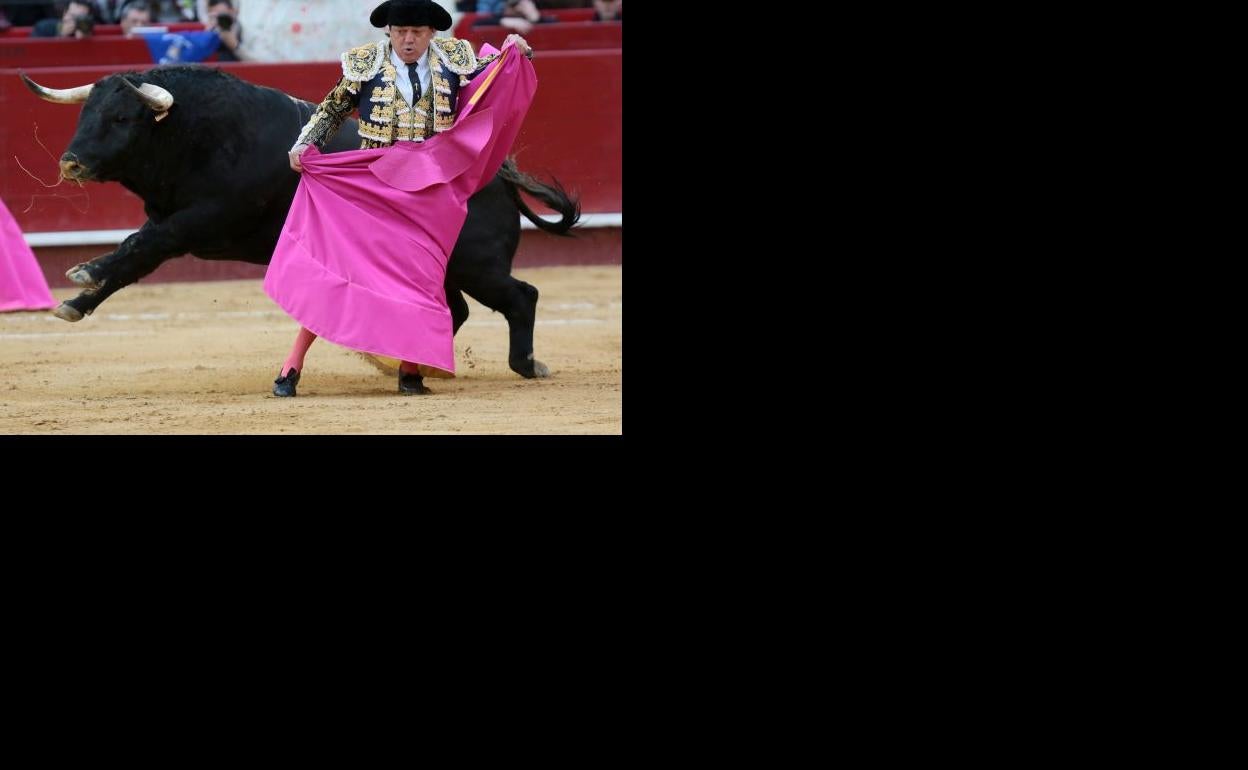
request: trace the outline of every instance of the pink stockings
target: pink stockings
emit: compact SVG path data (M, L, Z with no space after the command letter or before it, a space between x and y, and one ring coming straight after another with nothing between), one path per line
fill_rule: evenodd
M317 335L306 328L301 327L290 352L280 371L278 376L285 376L292 368L302 373L304 368L304 357L313 342L317 339ZM400 366L400 370L407 373L418 373L417 364L403 360Z

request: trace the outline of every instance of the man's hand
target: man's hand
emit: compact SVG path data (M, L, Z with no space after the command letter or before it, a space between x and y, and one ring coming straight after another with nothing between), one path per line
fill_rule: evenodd
M509 43L514 43L521 53L527 56L531 56L531 52L532 50L529 45L521 35L513 33L508 35L503 44L505 46Z
M301 143L292 148L289 154L290 167L295 171L301 173L303 169L300 160L300 156L308 149L309 145Z
M222 45L229 49L232 53L238 47L239 41L237 27L232 27L228 30L222 30L218 27L216 29Z

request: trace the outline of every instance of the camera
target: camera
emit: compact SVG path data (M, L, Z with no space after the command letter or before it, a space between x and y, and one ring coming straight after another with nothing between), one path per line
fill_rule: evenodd
M230 30L235 20L233 16L229 14L222 13L217 16L216 23L219 28L223 31L227 31Z
M85 35L92 35L94 27L94 19L89 15L79 15L74 17L74 28L76 32L81 32Z

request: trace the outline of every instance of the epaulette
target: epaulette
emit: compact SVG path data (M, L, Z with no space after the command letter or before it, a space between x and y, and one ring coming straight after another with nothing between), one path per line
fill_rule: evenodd
M448 69L458 75L471 75L478 67L478 62L471 45L468 41L454 38L434 38L432 42L435 51Z
M353 48L344 53L341 58L343 75L348 80L359 82L364 82L372 79L380 69L385 59L386 41L377 41Z

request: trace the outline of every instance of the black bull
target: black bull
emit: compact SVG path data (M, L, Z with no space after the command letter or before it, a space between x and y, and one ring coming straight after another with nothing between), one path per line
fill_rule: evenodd
M143 199L148 221L113 252L71 268L66 275L85 290L53 311L59 318L78 322L113 293L151 273L166 260L187 253L206 259L269 264L298 183L298 175L290 169L287 154L315 106L270 88L250 84L224 72L207 67L179 66L108 76L90 86L61 90L46 89L21 76L26 85L43 99L61 103L85 102L76 131L60 162L62 176L75 181L116 181ZM509 366L523 377L544 377L549 370L532 355L538 289L509 275L520 234L519 212L547 232L564 235L580 218L579 204L556 182L548 186L518 171L510 159L488 185L469 200L466 221L448 262L445 289L456 333L470 314L463 292L506 317L510 332ZM355 119L348 119L325 149L326 153L359 148ZM545 222L525 205L518 191L524 190L563 215L559 222Z

